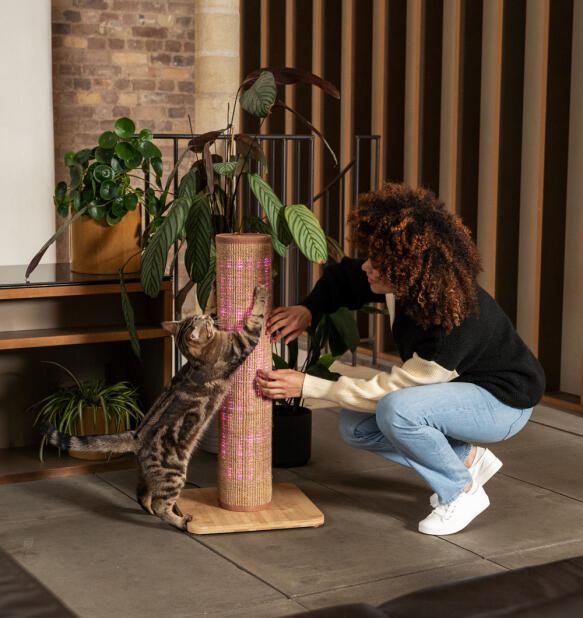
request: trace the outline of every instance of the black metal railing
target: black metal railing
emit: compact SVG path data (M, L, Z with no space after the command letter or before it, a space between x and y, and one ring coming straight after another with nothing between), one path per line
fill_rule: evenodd
M378 187L379 175L380 135L359 135L354 138L353 158L336 177L330 180L318 195L314 195L315 163L314 135L255 135L257 142L266 154L267 167L255 160L249 160L250 170L260 174L267 173L270 184L283 203L302 203L313 210L316 203L321 200L321 224L326 234L336 239L342 248L345 243L345 226L347 210L355 205L359 194ZM274 284L274 298L280 306L296 304L313 288L313 267L295 246L290 246L287 257L275 256L274 263L279 276ZM243 221L248 214L261 215L262 209L244 180L238 191L240 217ZM173 169L190 140L198 136L190 134L155 134L153 139L172 143ZM370 319L365 337L361 337L361 345L371 345L373 365L377 363L376 344L377 335L376 319ZM181 270L184 266L177 259L174 264L174 293L178 295ZM220 143L229 140L228 136L222 135L215 140ZM179 174L175 174L174 191L178 190ZM180 355L176 353L176 367L180 367ZM356 365L356 352L351 361ZM176 311L175 320L182 316ZM185 160L185 166L193 163ZM285 355L282 342L282 355ZM184 142L182 149L180 142Z

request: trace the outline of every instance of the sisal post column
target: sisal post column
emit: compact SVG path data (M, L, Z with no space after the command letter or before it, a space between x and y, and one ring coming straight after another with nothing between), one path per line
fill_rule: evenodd
M268 507L272 497L272 471L271 454L272 402L258 395L255 386L255 378L258 369L267 370L271 368L271 345L269 334L264 330L256 348L232 378L231 389L219 413L218 484L220 506L228 510L239 511L257 511ZM253 304L253 290L258 285L266 285L271 293L271 283L272 245L270 236L263 234L221 234L216 236L217 284L217 309L220 329L230 331L242 329Z
M193 514L193 519L188 525L188 531L195 534L211 534L321 526L324 522L324 515L298 487L289 483L272 484L271 438L272 434L272 405L270 400L264 399L255 391L256 370L272 368L270 336L264 331L254 351L232 376L231 389L219 411L218 478L217 488L184 489L177 503L182 512ZM241 329L253 305L253 290L258 285L266 285L268 289L268 308L271 300L272 262L271 236L258 234L222 234L216 236L217 278L217 305L220 330L231 331Z

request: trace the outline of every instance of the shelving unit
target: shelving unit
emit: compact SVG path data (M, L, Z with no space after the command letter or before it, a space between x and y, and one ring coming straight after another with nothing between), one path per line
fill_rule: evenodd
M43 464L38 459L37 446L40 438L32 426L33 415L26 413L31 404L48 394L60 376L52 366L43 364L42 360L55 360L70 368L83 379L91 377L109 381L128 380L141 387L143 407L145 411L172 377L172 339L161 327L160 322L173 319L173 298L171 278L164 279L159 297L152 299L144 294L137 274L125 277L125 286L132 302L138 334L142 344L142 363L133 356L121 310L120 282L116 275L88 275L71 272L69 263L38 266L29 282L25 281L25 266L2 266L0 272L0 484L134 466L135 458L127 456L103 462L90 462L48 452Z

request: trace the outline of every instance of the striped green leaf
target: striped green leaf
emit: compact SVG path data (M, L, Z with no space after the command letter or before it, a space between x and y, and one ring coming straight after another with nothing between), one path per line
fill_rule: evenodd
M238 164L237 160L233 161L215 163L213 166L215 172L219 175L229 177L233 177Z
M253 173L248 175L248 182L251 189L256 198L264 210L270 223L272 231L272 241L274 249L281 257L286 257L286 247L277 235L280 227L279 220L284 207L268 183L257 174Z
M209 266L211 242L213 234L212 221L207 195L200 195L195 198L186 221L186 232L187 248L185 254L185 266L193 282L198 283L202 281L208 270Z
M140 272L141 283L144 290L151 297L157 296L162 282L170 249L179 236L185 224L190 206L189 200L183 197L176 199L168 209L167 214L155 232L150 238L142 257Z
M183 176L180 182L178 193L179 197L184 197L192 201L196 195L198 191L198 170L194 167Z
M287 205L284 210L284 214L292 236L300 250L311 262L321 264L326 262L328 256L327 249L326 237L317 219L311 211L305 206L301 204Z
M140 359L141 355L140 344L135 325L134 316L134 312L126 290L125 283L122 274L120 270L121 298L123 316L130 336L130 341L132 349L137 358Z
M275 101L277 94L277 89L274 78L272 73L268 71L263 71L253 85L240 96L240 105L246 111L256 117L266 117Z
M214 243L211 246L210 252L209 267L205 276L200 283L197 284L197 298L202 311L205 312L207 302L211 292L213 283L216 277L216 249Z

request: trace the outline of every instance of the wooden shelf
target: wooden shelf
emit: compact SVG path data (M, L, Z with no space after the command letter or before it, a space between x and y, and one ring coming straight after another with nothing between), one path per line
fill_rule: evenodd
M138 336L156 353L143 356L141 363L136 359L129 344L130 337L120 311L121 286L118 275L90 275L72 272L69 264L41 265L32 273L30 282L25 279L26 266L0 266L0 328L5 329L0 332L0 401L0 425L8 430L0 436L0 484L19 482L135 467L135 455L96 461L79 460L64 454L60 457L46 449L44 463L38 460L38 447L11 448L11 444L30 445L39 441L39 436L23 412L55 388L46 372L38 371L38 364L47 355L43 348L53 348L49 355L65 366L72 366L81 372L81 379L128 380L140 388L145 409L151 404L172 376L172 337L161 328L161 322L173 319L173 283L168 276L162 281L159 298L151 298L142 290L138 272L125 277L125 289L131 296Z
M124 327L117 325L113 327L98 327L81 329L46 329L0 332L0 350L6 350L30 348L86 344L91 343L109 342L129 340L129 333ZM141 326L137 328L139 339L149 339L167 337L171 336L159 326L152 325L150 326Z
M134 454L128 454L114 459L99 461L91 461L76 459L64 453L59 457L56 450L48 447L44 450L44 462L39 461L38 447L24 447L26 448L0 449L0 485L5 484L63 477L115 470L128 469L136 467L136 459Z

